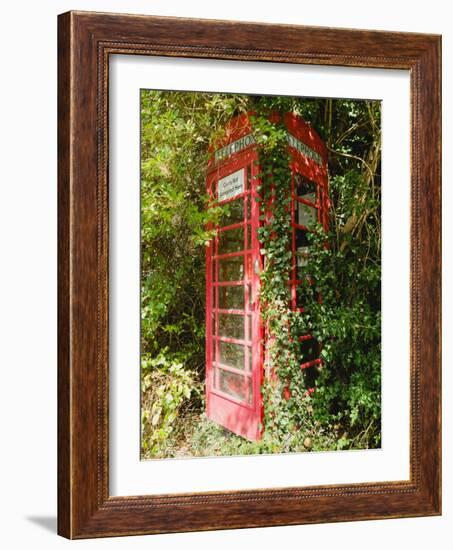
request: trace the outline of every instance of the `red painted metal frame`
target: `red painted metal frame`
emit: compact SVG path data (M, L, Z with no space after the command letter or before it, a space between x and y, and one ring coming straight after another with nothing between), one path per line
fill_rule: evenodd
M208 164L207 175L207 189L211 204L226 204L242 199L244 216L242 221L216 228L216 235L207 248L206 258L206 412L208 417L229 430L250 440L257 440L262 436L263 422L263 407L261 390L264 374L264 343L266 335L261 319L259 292L259 272L263 265L257 232L260 222L257 188L260 184L257 147L253 144L215 162L214 148ZM294 114L286 114L283 119L289 133L317 153L322 160L322 165L290 145L291 190L292 274L289 283L291 287L291 307L297 311L296 288L302 281L297 280L296 240L296 229L308 229L295 222L295 207L298 202L317 208L318 220L327 230L328 226L328 181L326 148L317 134L308 124ZM234 197L217 203L216 186L220 179L241 169L244 170L245 191ZM217 150L253 133L249 115L243 114L232 119L226 126L224 139L215 145ZM245 381L245 400L224 392L216 385L215 370L220 369L238 375ZM244 227L244 249L222 254L217 253L219 233ZM219 362L219 342L241 345L244 349L244 364L242 370ZM219 260L244 257L243 281L219 281ZM219 308L219 288L244 286L244 310ZM219 314L243 316L244 322L244 335L242 339L219 335ZM296 196L294 190L294 174L299 174L316 184L317 193L316 204ZM301 364L301 368L307 368L322 363L319 358ZM303 341L311 339L311 335L303 335L298 340ZM250 202L250 219L247 219L247 202ZM248 238L248 231L252 231L252 239ZM250 398L249 380L251 385L252 394ZM274 115L275 120L279 120L279 115ZM253 356L250 364L249 352ZM245 248L250 241L250 249Z
M319 154L323 160L321 165L309 157L304 155L293 147L289 146L291 158L290 164L292 173L291 182L291 214L292 236L292 276L290 281L291 289L291 305L293 310L303 312L303 308L297 306L297 288L302 282L297 276L296 229L306 230L308 228L295 222L296 203L302 203L317 209L317 220L327 231L329 224L329 200L327 158L327 149L318 135L312 127L295 114L289 113L284 116L285 124L291 134ZM295 174L299 174L316 185L316 203L297 197L294 187ZM322 364L322 360L318 359L302 362L300 368L304 369ZM305 341L311 339L311 335L303 335L298 341Z

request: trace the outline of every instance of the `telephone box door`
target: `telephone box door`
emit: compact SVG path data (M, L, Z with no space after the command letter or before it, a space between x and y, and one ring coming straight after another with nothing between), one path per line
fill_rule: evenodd
M238 435L254 441L260 438L262 427L262 403L260 390L262 379L262 354L261 327L258 296L260 260L257 231L259 216L255 190L257 183L254 178L257 169L255 165L256 151L249 150L208 174L207 184L212 203L224 208L215 236L208 248L206 258L206 383L207 417Z

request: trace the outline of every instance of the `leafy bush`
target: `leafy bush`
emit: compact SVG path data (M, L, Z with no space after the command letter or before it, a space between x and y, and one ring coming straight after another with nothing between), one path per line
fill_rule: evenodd
M168 451L168 443L178 437L177 429L179 417L186 412L190 403L195 399L200 399L202 394L202 387L197 380L196 374L185 367L183 357L181 361L175 357L172 362L168 356L168 350L164 350L156 357L144 356L142 362L142 451L156 458L165 455Z

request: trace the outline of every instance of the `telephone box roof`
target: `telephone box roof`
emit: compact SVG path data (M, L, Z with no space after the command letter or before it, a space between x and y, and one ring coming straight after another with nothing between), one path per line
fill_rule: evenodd
M233 117L225 126L225 135L216 142L209 148L211 155L208 162L208 171L225 162L232 156L250 148L256 148L256 143L253 134L253 111ZM273 122L278 123L283 116L283 121L288 131L288 145L292 147L302 155L308 157L319 165L327 165L327 150L322 140L312 126L295 113L289 112L282 115L276 112L268 118Z

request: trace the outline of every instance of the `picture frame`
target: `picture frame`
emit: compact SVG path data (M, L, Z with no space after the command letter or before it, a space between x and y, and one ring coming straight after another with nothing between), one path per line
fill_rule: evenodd
M441 232L441 84L440 80L441 38L435 35L342 29L83 12L69 12L59 16L58 25L58 334L58 533L68 538L81 538L282 525L437 515L441 514ZM411 117L410 284L410 480L303 487L129 496L110 496L109 491L109 159L109 56L115 54L267 62L330 66L402 69L410 72Z

